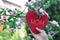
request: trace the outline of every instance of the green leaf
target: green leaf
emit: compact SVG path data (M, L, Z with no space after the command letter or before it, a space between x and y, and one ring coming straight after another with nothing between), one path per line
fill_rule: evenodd
M13 17L14 22L18 21L18 19L14 18Z
M6 10L10 13L13 11L10 9Z
M6 15L6 10L4 10L3 15Z
M49 37L49 40L53 40L53 38Z
M15 23L12 21L10 21L9 24L10 28L15 28Z
M1 15L0 18L1 20Z
M4 22L3 30L6 29L6 24Z
M0 11L0 14L4 13L3 12L3 11L4 10Z
M57 2L56 0L50 0L50 4L53 4Z
M14 16L9 16L8 21L10 21L13 17Z
M30 38L26 38L23 40L33 40Z

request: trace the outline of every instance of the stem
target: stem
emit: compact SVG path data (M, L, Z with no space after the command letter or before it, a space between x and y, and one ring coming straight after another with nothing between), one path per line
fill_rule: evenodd
M8 15L6 14L5 16L12 16L17 17L14 15ZM25 18L25 16L19 16L19 18ZM0 15L0 16L4 16L3 15Z

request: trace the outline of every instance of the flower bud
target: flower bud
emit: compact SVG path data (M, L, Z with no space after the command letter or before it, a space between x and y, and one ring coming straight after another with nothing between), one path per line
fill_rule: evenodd
M6 16L4 14L2 17L2 21L5 22L6 22Z

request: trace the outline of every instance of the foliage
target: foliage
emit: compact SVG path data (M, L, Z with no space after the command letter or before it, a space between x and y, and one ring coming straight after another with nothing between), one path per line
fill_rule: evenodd
M7 40L11 38L12 34L9 30L5 29L4 31L0 32L0 40Z

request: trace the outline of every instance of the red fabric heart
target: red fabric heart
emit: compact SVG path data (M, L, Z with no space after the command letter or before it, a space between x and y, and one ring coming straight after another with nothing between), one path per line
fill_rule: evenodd
M47 24L48 22L48 17L45 13L45 15L41 15L40 17L33 11L28 11L26 15L26 21L30 28L33 33L38 34L39 33L36 29L37 26L38 28L43 30Z

